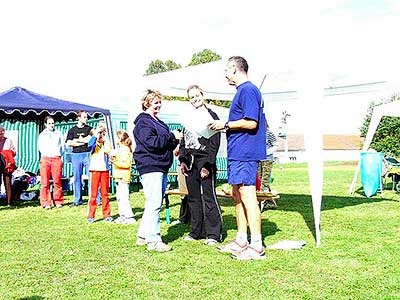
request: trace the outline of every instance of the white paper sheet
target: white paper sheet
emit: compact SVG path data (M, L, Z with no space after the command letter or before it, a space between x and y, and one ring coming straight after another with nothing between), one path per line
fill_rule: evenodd
M183 126L189 131L195 132L200 135L206 138L209 138L218 132L208 128L208 124L214 121L210 114L204 109L200 108L191 110L181 117L181 121Z

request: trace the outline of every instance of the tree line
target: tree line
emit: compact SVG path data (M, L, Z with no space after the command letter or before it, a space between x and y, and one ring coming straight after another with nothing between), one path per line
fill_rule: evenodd
M174 70L182 68L182 66L172 60L168 60L162 61L160 58L155 60L151 61L148 67L145 72L145 76ZM222 58L219 54L209 49L205 49L201 51L193 54L191 60L186 66L193 66L205 63L221 60ZM230 107L230 101L221 100L215 99L206 99L208 103L219 106L226 107ZM169 96L165 95L164 98L169 100L188 101L187 97L183 97Z
M172 60L162 61L160 58L155 60L151 61L146 71L145 70L145 75L151 75L182 68L182 66ZM201 51L192 55L191 61L189 62L187 66L192 66L219 60L223 58L218 54L209 49L205 49Z
M371 143L370 148L372 148L379 152L383 152L385 154L396 158L400 158L400 118L398 117L383 116L378 126ZM395 94L388 98L376 102L372 101L370 104L362 125L360 129L360 134L362 137L366 137L367 133L371 120L374 108L380 105L397 101L400 101L400 95Z

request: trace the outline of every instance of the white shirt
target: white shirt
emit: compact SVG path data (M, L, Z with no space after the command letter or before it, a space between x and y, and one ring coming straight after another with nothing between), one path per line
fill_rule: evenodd
M38 144L38 148L40 152L43 157L55 157L62 156L65 150L65 145L63 136L61 132L56 130L52 131L51 131L46 128L39 135Z

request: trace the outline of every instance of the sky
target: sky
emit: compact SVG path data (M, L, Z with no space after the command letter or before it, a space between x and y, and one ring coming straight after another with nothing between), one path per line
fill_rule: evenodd
M192 55L206 48L218 53L225 59L233 55L241 55L248 59L250 65L260 65L275 69L306 68L310 63L316 64L327 73L357 81L382 80L395 77L398 67L398 54L400 50L396 39L400 25L400 1L344 0L317 1L259 0L248 1L226 0L183 1L173 0L166 1L90 0L5 0L0 3L0 30L2 38L2 46L0 52L0 90L4 91L18 85L36 92L68 100L107 107L111 103L117 103L138 96L140 78L152 60L160 59L164 60L171 59L185 67L189 63Z

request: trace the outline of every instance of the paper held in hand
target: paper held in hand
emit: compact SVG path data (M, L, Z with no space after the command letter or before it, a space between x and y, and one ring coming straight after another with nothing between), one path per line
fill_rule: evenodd
M209 138L218 132L216 131L208 128L208 124L209 124L214 121L214 120L208 112L208 111L201 109L197 109L191 111L185 115L181 117L182 123L182 124L188 131L195 132L200 135L206 138Z

